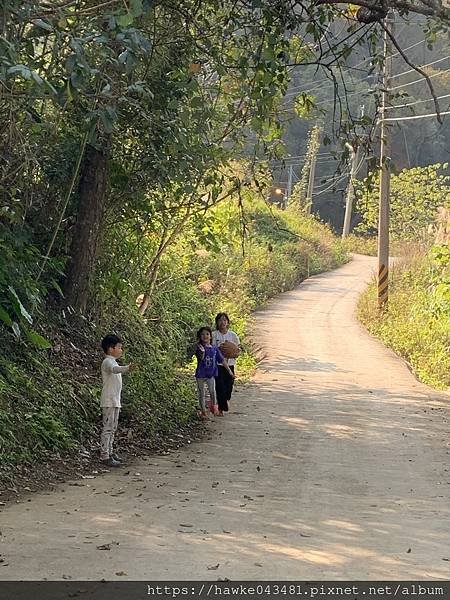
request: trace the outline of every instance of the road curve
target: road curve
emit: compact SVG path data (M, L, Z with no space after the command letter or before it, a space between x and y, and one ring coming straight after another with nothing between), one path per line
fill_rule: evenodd
M0 568L0 579L210 579L395 579L450 578L450 519L449 398L417 382L403 362L366 333L354 318L355 303L374 267L373 259L359 256L339 270L310 278L293 291L279 296L256 316L255 339L266 355L252 384L238 389L231 414L211 422L207 438L171 455L150 457L128 468L73 486L65 484L52 493L31 496L31 501L6 508L1 515L0 553L6 560Z

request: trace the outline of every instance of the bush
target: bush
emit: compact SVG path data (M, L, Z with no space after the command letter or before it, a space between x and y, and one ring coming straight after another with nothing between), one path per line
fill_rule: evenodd
M447 389L450 385L450 304L449 253L448 248L434 247L429 254L417 253L412 255L391 272L389 302L386 312L379 314L376 302L376 287L373 283L362 296L359 305L359 317L368 330L379 338L407 361L420 380L438 389Z
M448 174L448 164L435 164L424 167L405 169L396 175L391 175L390 192L390 224L392 239L414 241L419 240L428 241L428 227L434 224L439 207L450 207L450 178ZM369 234L377 232L378 222L378 206L379 200L378 177L357 183L357 210L361 215L362 221L355 230L360 233Z
M195 229L188 229L163 257L149 308L144 318L139 315L135 300L139 292L140 279L132 276L127 252L117 252L112 266L107 255L99 266L97 289L89 319L70 314L53 303L43 310L36 325L51 341L51 349L36 349L22 341L18 343L4 327L4 342L0 359L0 457L4 474L16 464L41 458L55 452L66 453L81 445L94 447L98 444L101 349L100 340L107 332L115 332L124 339L125 361L137 362L140 370L124 377L122 421L121 429L135 440L147 443L191 420L195 414L195 398L191 358L195 332L201 324L212 324L216 313L224 310L230 314L233 328L243 340L244 351L239 360L239 377L249 377L256 363L245 340L247 330L251 325L251 312L274 295L292 288L310 274L338 266L346 260L345 251L326 226L293 210L269 209L262 201L246 202L247 231L243 238L236 224L238 206L215 209L212 224L217 232L205 238L199 238ZM131 243L116 235L116 248ZM123 264L116 258L123 255Z

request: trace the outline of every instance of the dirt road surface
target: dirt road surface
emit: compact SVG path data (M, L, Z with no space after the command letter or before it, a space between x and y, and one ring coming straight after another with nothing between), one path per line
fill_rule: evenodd
M212 419L206 440L166 456L151 457L102 477L63 485L55 492L31 496L31 500L7 508L1 513L0 579L129 579L152 580L179 579L393 579L450 578L450 495L449 398L417 382L403 362L365 333L353 316L357 297L372 274L374 259L358 257L341 269L309 279L293 291L279 297L257 316L256 339L268 354L251 386L241 387L233 399L233 411L223 419Z

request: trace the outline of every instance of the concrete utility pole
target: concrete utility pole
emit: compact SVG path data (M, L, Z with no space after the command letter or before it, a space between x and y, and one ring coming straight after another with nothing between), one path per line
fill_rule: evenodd
M346 146L350 149L351 165L350 178L346 195L346 204L342 236L343 238L350 234L350 228L353 204L355 195L355 181L358 168L359 152L359 148L355 143L355 147L352 144L346 143Z
M393 16L391 11L385 20L384 45L384 60L382 76L381 128L380 169L379 211L378 230L378 270L377 289L378 305L381 310L386 306L388 299L389 255L389 202L390 190L391 150L390 127L385 121L386 107L389 101L389 90L392 71L392 43L386 31L393 32Z
M308 187L307 191L306 200L306 210L307 214L310 214L312 210L312 200L314 184L317 155L317 150L312 154L309 175Z
M346 194L346 204L342 236L343 238L349 235L351 222L352 212L355 195L355 181L359 167L359 147L357 144L357 140L355 140L354 144L346 143L346 145L350 152L351 166L350 178ZM364 118L364 106L360 106L360 119Z
M287 186L286 199L286 204L287 204L292 194L293 182L293 164L289 165L288 178Z

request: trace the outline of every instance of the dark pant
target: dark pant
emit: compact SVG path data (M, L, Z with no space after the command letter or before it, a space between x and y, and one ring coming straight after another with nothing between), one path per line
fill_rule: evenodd
M228 372L223 366L218 366L218 375L215 379L216 383L216 393L217 397L218 407L220 411L228 411L228 401L230 400L233 388L234 381ZM234 366L230 366L230 370L234 373Z

